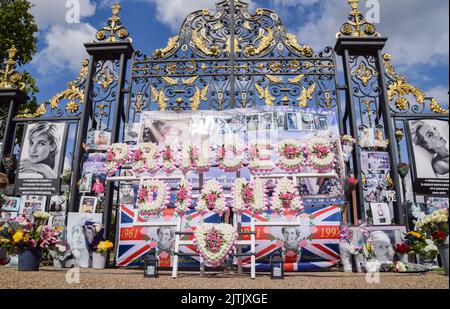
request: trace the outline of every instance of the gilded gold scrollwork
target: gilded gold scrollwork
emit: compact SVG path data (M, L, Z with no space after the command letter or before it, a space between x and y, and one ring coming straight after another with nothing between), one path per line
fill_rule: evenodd
M18 89L23 90L25 89L25 84L22 80L22 74L21 74L15 70L16 66L15 55L16 57L17 50L14 45L9 49L7 50L8 56L4 63L3 68L0 67L0 89L13 88L17 87Z
M313 50L310 46L306 45L303 45L303 46L298 43L297 40L296 36L292 34L286 33L285 35L287 44L292 48L301 54L307 57L309 57L313 56Z
M244 49L244 53L248 56L255 56L260 54L267 50L272 43L274 43L274 37L273 30L269 28L267 29L260 28L258 36L255 40L255 42L259 41L259 42L258 46L253 45L249 45Z
M305 108L308 106L308 102L311 100L312 100L316 85L314 82L310 87L306 88L303 85L302 88L303 89L301 94L297 100L298 102L299 100L299 106Z
M359 66L352 71L352 75L356 77L362 82L364 86L368 85L370 80L378 75L378 72L371 68L367 67L365 63L361 63L360 66Z
M204 28L199 31L198 29L194 29L192 32L192 41L197 49L204 54L208 56L216 56L220 53L220 49L219 46L212 44L208 47L206 44L206 29Z
M165 48L157 49L153 54L154 57L157 58L163 58L165 57L177 48L179 47L180 36L176 36L174 37L169 38L167 45Z
M109 43L112 43L125 40L131 41L131 38L129 38L129 33L126 27L122 25L120 17L118 15L121 9L121 8L117 0L114 5L111 7L112 11L112 16L108 20L107 24L108 25L97 31L96 36L97 41L105 41Z

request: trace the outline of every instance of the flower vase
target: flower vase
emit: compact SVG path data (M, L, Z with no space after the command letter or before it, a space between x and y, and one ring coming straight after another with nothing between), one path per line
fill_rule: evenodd
M23 250L19 253L18 262L18 270L21 271L38 271L41 257L41 253L39 249L35 248L29 249L28 248Z
M355 264L356 272L359 273L364 273L365 271L365 267L366 261L365 257L361 254L357 254L356 256L355 254Z
M445 273L445 275L449 276L449 238L448 236L445 242L445 243L438 246L439 253L441 257L442 262Z
M106 252L102 253L93 252L92 255L92 268L95 269L105 269L106 263Z
M7 250L4 248L0 248L0 266L3 265L9 264L7 263L9 262Z
M381 265L378 261L371 259L372 260L368 260L365 265L365 269L367 273L372 273L379 272L380 270Z

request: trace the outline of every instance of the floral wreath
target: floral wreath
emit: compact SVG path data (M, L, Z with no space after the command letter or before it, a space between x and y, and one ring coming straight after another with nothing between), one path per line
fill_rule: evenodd
M237 236L233 226L229 224L204 224L198 226L194 233L194 238L193 240L200 254L203 258L206 266L213 267L219 266L234 250L236 240Z
M314 140L308 145L309 151L308 160L311 167L320 171L326 171L333 168L335 164L336 158L335 160L335 155L333 151L333 147L328 141L319 138Z
M155 173L159 169L158 162L159 154L159 150L157 144L153 143L143 143L138 145L134 152L133 171L140 173L147 171L151 173Z
M160 180L151 179L149 180L144 180L141 185L138 195L138 214L145 216L155 216L159 214L166 209L169 203L170 199L170 188L165 182Z
M296 213L300 213L304 209L302 200L297 190L294 186L291 180L287 178L283 178L278 181L272 197L272 201L270 209L275 213L282 213L285 209L289 209Z
M201 191L197 206L196 207L196 211L200 213L206 213L208 209L212 210L221 215L228 210L226 206L226 202L221 184L215 179L211 179L206 182L204 187Z
M220 168L226 172L234 172L238 170L242 167L243 163L243 154L246 148L242 144L230 142L217 146L216 155L216 159L218 163L219 168ZM231 152L233 154L232 158L226 155Z
M109 176L113 175L117 171L120 166L124 165L131 160L132 156L132 152L130 146L126 144L122 143L117 143L111 145L108 150L106 156L106 169Z
M304 145L303 145L298 141L291 139L285 139L280 142L278 146L278 151L279 159L277 162L277 166L282 169L288 172L296 172L303 168L306 164L306 157L308 153L308 148Z
M249 162L248 167L252 173L266 173L272 171L275 167L270 157L270 152L272 147L270 141L266 140L260 140L258 141L249 143L248 154L248 160Z
M163 162L162 167L165 172L170 174L171 173L176 169L176 159L177 148L171 145L167 144L166 144L161 147L161 154L162 160Z
M176 194L175 205L175 211L181 216L182 216L187 212L188 212L192 203L192 185L185 179L183 179L180 183Z
M201 150L199 146L195 145L195 146L187 142L188 143L183 143L181 153L181 168L186 171L191 169L195 169L200 172L204 172L208 171L211 164L210 159L210 153L211 147L208 145L206 154Z
M248 208L253 214L258 214L263 213L267 206L267 190L263 179L257 178L250 182L243 178L240 178L235 181L232 189L233 205L233 209L236 213L240 214Z

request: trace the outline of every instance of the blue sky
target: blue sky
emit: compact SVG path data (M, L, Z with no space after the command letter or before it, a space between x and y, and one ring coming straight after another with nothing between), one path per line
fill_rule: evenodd
M385 51L393 54L393 62L398 72L409 77L409 81L425 91L428 96L433 96L444 105L448 105L449 74L449 2L445 0L368 0L367 5L380 4L380 22L377 26L379 33L390 38ZM56 93L65 89L67 82L73 80L79 71L81 60L87 56L82 42L93 41L96 30L101 28L111 13L112 0L30 0L35 6L32 11L41 30L38 35L38 52L33 61L24 67L37 79L40 90L38 102L47 101ZM185 16L198 9L207 8L214 12L215 0L121 0L122 10L120 14L123 23L131 33L134 48L142 50L147 54L151 54L155 49L166 46L167 38L177 33ZM297 34L299 42L312 45L316 49L335 45L334 35L347 17L348 9L347 0L251 0L250 6L252 14L255 8L262 7L277 11L289 32ZM67 12L66 3L78 1L81 8L80 24L67 24L65 17ZM361 1L364 10L365 1Z

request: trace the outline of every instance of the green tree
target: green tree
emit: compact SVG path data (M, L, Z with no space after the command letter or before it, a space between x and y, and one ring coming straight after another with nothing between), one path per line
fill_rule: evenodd
M38 27L34 20L34 16L30 13L31 5L28 0L0 0L0 63L3 63L7 56L6 51L14 44L17 50L16 57L17 65L22 66L31 61L33 56L37 50L37 41L36 34L38 31ZM34 78L27 72L23 70L23 80L26 85L25 92L32 97L31 105L37 105L36 99L34 95L38 90Z

